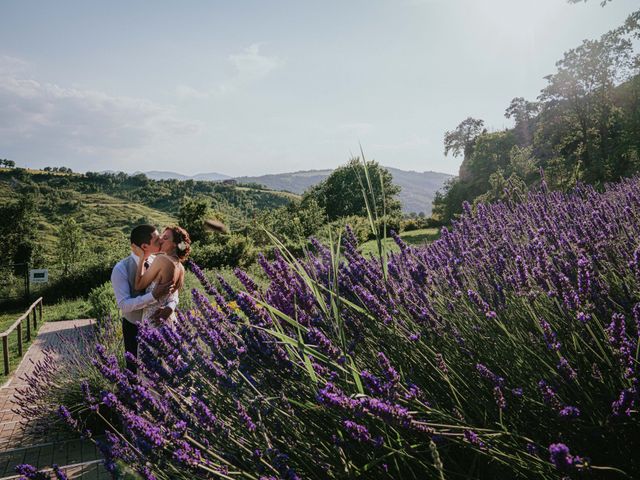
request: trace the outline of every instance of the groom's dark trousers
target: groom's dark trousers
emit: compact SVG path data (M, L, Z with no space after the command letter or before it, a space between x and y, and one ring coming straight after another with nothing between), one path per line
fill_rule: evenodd
M138 333L138 327L134 324L123 318L122 319L122 327L124 343L125 352L129 352L131 354L135 357L137 357L138 347L138 341L137 337ZM136 364L128 359L126 359L126 368L133 373L137 373L137 368Z
M138 344L137 338L138 330L137 324L142 318L143 309L156 301L152 293L135 292L134 289L138 258L132 254L130 256L120 261L114 266L111 277L111 281L118 306L122 314L122 328L125 351L136 357ZM136 372L136 366L134 362L127 361L126 366L131 372Z

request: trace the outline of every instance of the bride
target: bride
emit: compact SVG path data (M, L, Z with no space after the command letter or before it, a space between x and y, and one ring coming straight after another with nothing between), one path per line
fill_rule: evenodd
M190 251L191 240L187 231L177 225L165 229L160 239L160 251L146 271L144 269L144 262L139 262L135 280L135 290L140 291L144 290L147 292L152 291L156 284L161 284L172 281L176 291L181 289L184 283L184 267L182 263L187 257ZM154 323L154 315L158 310L163 309L170 299L170 295L163 296L155 303L144 308L141 320L148 320ZM177 318L174 311L164 322L171 324Z

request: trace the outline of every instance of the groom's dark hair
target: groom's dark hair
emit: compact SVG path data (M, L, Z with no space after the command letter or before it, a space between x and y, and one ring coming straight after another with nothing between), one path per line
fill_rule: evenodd
M155 226L147 224L143 224L135 227L132 229L130 237L131 243L141 247L143 243L150 244L152 235L157 229Z

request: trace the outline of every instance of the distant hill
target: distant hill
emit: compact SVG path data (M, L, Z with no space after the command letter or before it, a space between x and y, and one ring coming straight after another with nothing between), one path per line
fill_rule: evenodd
M209 173L202 173L190 176L168 171L149 171L147 172L135 172L135 174L144 173L149 179L156 180L167 180L171 179L182 180L217 181L228 179L232 177L222 174L213 172Z
M261 184L272 190L288 191L297 194L301 194L309 188L321 182L331 174L331 169L292 172L249 177L245 176L234 178L220 173L204 173L191 176L169 171L159 171L135 172L144 174L151 180L167 180L171 179L182 180L220 181L232 178L242 183L256 183ZM405 213L420 212L430 215L435 193L443 187L446 181L453 177L449 174L430 171L425 172L407 171L390 167L384 167L392 174L394 182L402 187L399 197Z
M445 182L450 179L453 175L436 172L424 172L406 171L390 167L385 167L392 174L394 183L403 187L399 196L405 213L416 212L423 212L429 216L431 212L431 207L435 193L444 186ZM243 183L257 183L262 184L273 190L286 190L294 193L301 194L310 187L319 183L329 176L332 170L320 170L301 171L289 173L274 174L252 177L237 177L236 180Z

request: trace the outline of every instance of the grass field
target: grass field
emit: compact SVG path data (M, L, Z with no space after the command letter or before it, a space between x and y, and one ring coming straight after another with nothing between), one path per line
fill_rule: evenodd
M431 242L435 240L439 237L439 229L435 228L430 228L426 229L420 229L401 233L400 236L407 244L415 246L423 245ZM363 254L376 255L377 253L377 242L374 240L361 244L360 249ZM396 252L399 251L399 247L394 242L393 238L388 238L383 242L388 251Z
M290 192L282 191L266 189L260 190L254 188L244 187L240 187L236 186L235 189L239 191L254 191L267 193L286 198L289 200L300 200L303 196Z

